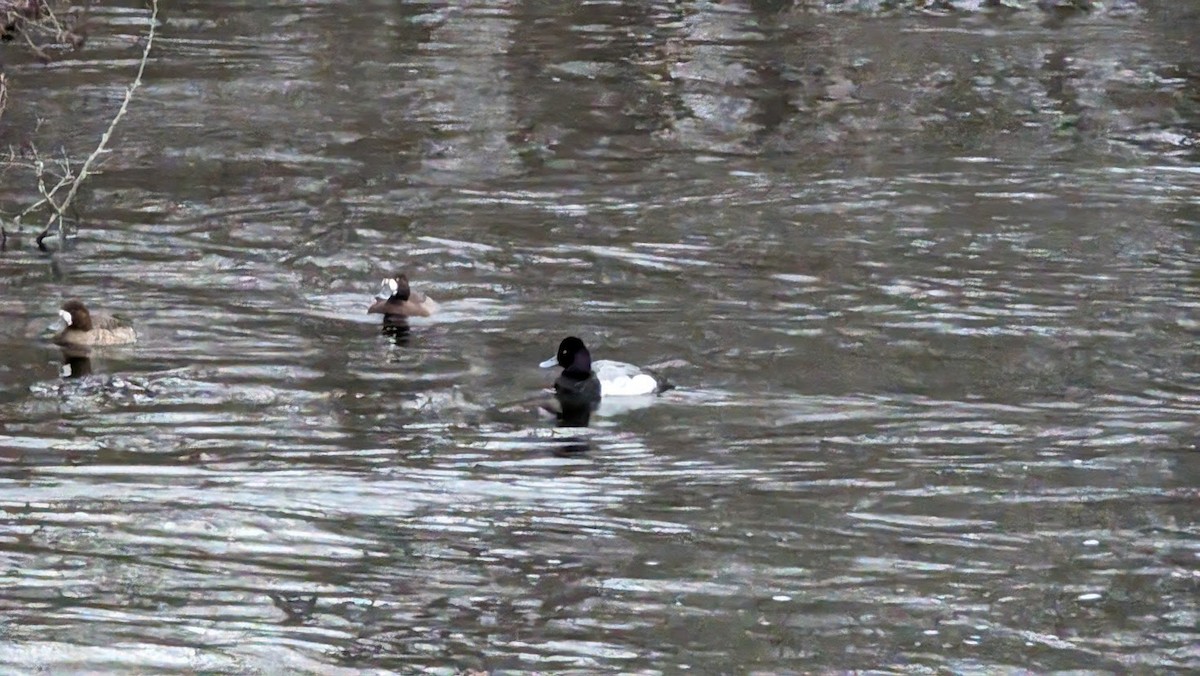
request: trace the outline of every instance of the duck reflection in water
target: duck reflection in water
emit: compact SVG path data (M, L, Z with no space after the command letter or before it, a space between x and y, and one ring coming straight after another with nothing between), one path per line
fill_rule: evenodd
M411 338L411 329L406 318L402 316L389 315L384 318L381 329L382 334L389 337L398 346L407 346Z
M556 389L555 398L558 404L557 410L552 410L560 427L588 427L592 413L595 412L600 402L598 397L593 398L572 392L565 392Z
M555 391L555 401L545 401L537 405L535 410L539 417L548 421L555 421L559 428L584 428L589 425L592 413L597 409L598 401L571 395ZM557 456L574 455L591 450L591 443L588 437L579 435L562 436L556 434L549 440L553 447L552 453Z
M571 394L555 393L557 409L548 405L543 408L552 413L557 421L557 426L563 428L584 428L589 425L592 413L596 410L599 403L598 399L591 399ZM592 450L590 441L586 436L574 435L562 437L555 437L553 455L560 457L577 455Z
M71 346L65 346L61 349L63 362L60 371L61 376L68 379L81 378L92 374L93 368L91 357L88 349Z

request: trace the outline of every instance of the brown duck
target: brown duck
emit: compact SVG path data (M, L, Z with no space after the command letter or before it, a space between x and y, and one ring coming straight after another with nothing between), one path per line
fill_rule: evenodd
M368 313L383 314L387 316L414 317L426 317L430 316L438 311L438 306L436 302L419 292L411 290L406 274L400 274L395 277L383 280L381 289L376 295L376 301L368 308Z
M136 333L129 321L119 316L101 312L91 313L79 299L70 299L63 304L59 312L67 326L54 336L53 340L56 344L68 346L100 346L132 343L136 341Z

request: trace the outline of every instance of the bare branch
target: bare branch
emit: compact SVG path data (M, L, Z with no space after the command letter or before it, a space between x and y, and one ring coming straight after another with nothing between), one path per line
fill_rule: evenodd
M62 170L61 174L57 175L58 181L54 187L47 190L45 186L46 165L35 145L30 147L29 151L32 157L28 167L34 170L37 178L39 192L43 198L29 205L12 220L19 225L24 217L44 206L48 206L60 217L64 209L53 201L53 197L60 189L69 184L77 178L73 173L69 156L64 151L63 156L58 162Z
M105 152L109 141L117 126L126 113L135 92L141 85L144 72L153 44L156 31L158 4L157 0L151 0L151 14L146 44L134 79L127 88L120 107L107 128L103 133L97 146L85 160L76 176L70 181L67 193L57 205L51 199L64 184L62 182L49 192L43 191L43 203L50 205L54 211L36 240L39 247L44 249L43 241L57 222L60 239L64 244L66 236L63 220L63 214L71 204L84 180L93 173L92 166L100 155ZM63 182L71 173L68 161L64 174ZM39 176L39 189L43 186Z
M22 36L25 42L29 48L37 57L43 61L50 61L50 56L40 46L35 43L28 33L23 33Z
M49 49L58 50L81 47L86 38L83 28L82 14L71 0L0 0L0 40L8 41L20 36L33 53L43 60L49 60ZM55 6L66 11L66 18L61 20L55 10Z

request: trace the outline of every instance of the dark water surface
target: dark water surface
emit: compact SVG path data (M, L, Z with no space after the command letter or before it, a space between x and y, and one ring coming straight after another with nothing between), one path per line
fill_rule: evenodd
M280 2L172 1L144 84L80 210L84 219L67 249L46 257L26 238L0 256L0 658L5 673L313 673L502 671L767 672L850 669L995 673L1007 670L1185 671L1200 668L1200 416L1200 6L1186 2L1113 2L1094 12L875 13L865 3L671 2ZM39 143L84 155L113 112L136 64L146 11L132 4L96 11L89 48L46 67L3 52L13 90L0 141L17 144L40 115ZM658 366L679 388L644 407L594 419L588 430L558 430L532 413L553 375L535 368L569 332L584 336L596 356ZM71 295L136 318L143 340L94 354L87 378L61 379L62 354L47 341L59 302ZM381 276L402 268L445 309L396 341L364 312ZM0 197L10 213L37 194L29 177L8 173Z

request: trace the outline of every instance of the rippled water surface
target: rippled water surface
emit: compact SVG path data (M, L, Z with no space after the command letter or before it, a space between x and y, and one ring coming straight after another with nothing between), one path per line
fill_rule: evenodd
M0 255L0 658L5 673L326 673L568 670L654 672L1184 670L1200 669L1200 450L1200 40L1200 9L1183 2L1114 2L1090 12L991 9L966 1L957 12L875 12L868 2L387 2L183 0L165 4L155 53L104 169L85 189L76 236L47 255L20 237ZM0 141L23 144L38 117L37 143L86 155L132 77L147 16L140 3L94 11L92 42L48 66L2 51L12 91ZM536 415L553 375L535 368L566 334L582 335L596 356L655 366L677 389L570 430ZM136 319L141 342L69 362L49 341L61 299L74 295ZM382 276L398 269L442 304L443 314L388 335L365 309ZM0 204L10 214L37 196L31 176L6 173Z

